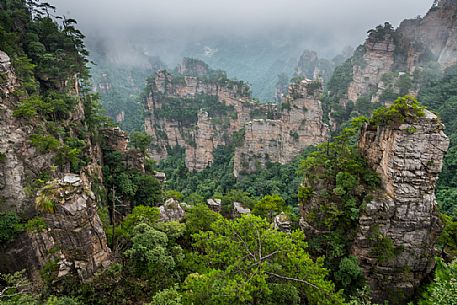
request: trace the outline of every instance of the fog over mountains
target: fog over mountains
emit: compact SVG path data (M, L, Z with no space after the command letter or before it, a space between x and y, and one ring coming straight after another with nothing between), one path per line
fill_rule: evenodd
M58 13L78 20L79 26L87 36L87 45L92 54L101 53L112 61L125 66L142 66L146 63L143 55L158 56L170 67L174 67L185 56L196 57L204 60L215 68L226 70L230 76L249 81L253 86L254 95L263 99L270 99L274 93L274 87L278 74L284 73L291 77L297 62L304 49L316 50L321 57L330 59L339 54L347 46L355 47L364 40L367 30L388 21L396 26L406 17L413 18L419 15L425 15L433 0L421 1L413 0L393 1L342 0L302 1L296 0L274 1L248 0L220 1L201 0L191 1L174 0L160 1L135 0L127 2L118 0L83 1L56 0L54 4L59 8Z

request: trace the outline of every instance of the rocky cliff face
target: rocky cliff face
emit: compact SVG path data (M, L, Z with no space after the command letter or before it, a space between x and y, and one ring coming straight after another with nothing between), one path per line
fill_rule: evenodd
M269 161L285 163L290 161L307 146L322 142L327 134L326 126L322 122L323 113L318 96L322 93L319 82L306 81L292 86L289 93L283 104L284 111L279 112L276 106L257 103L251 99L248 88L244 83L227 80L222 72L209 70L204 63L185 60L178 70L186 74L172 74L162 71L158 72L150 86L150 92L146 99L145 131L153 137L152 155L159 161L167 156L167 149L179 146L184 147L186 165L189 170L201 171L213 163L214 151L217 147L232 144L235 133L241 136L244 131L243 144L235 150L235 176L242 172L252 172ZM188 67L191 63L194 67Z
M322 90L320 82L316 81L305 80L296 84L292 84L289 89L289 93L283 102L282 106L283 110L277 120L261 119L253 120L245 125L244 129L245 133L244 142L242 146L236 148L234 162L234 174L236 177L243 173L253 173L268 162L287 163L293 160L302 150L308 146L320 143L327 139L328 127L323 122L323 111L319 100Z
M400 26L397 31L401 38L402 44L406 44L409 49L414 51L408 53L408 60L411 66L420 64L429 50L439 64L444 68L457 64L457 2L454 0L442 0L436 2L425 17L411 20L405 20Z
M243 84L238 82L226 84L215 81L208 81L199 77L182 75L175 76L161 70L156 75L149 95L146 100L145 131L152 136L154 145L151 150L154 159L158 161L168 156L167 149L182 146L186 151L186 166L191 170L200 171L212 164L214 149L221 145L227 145L231 135L242 128L251 118L251 110L255 103L251 101L248 93L249 89ZM212 110L217 109L212 116L205 110ZM191 69L180 66L182 71L188 71ZM193 108L192 111L186 111L186 108ZM183 112L181 117L178 112Z
M329 80L336 66L335 62L330 60L319 58L317 52L309 50L305 50L300 57L297 66L295 70L295 75L302 76L308 79L316 79L321 78L325 81Z
M430 67L430 63L438 63L440 68L444 69L457 64L457 4L455 0L443 0L437 2L424 17L420 17L403 21L395 31L388 23L369 31L369 36L365 43L358 48L351 60L352 72L344 76L351 79L344 96L339 97L340 105L346 105L348 101L356 102L361 97L366 97L373 102L392 102L395 96L408 94L415 95L421 88L419 73Z
M390 35L386 35L381 41L371 41L368 39L364 45L362 58L360 63L356 63L353 67L353 79L349 86L347 93L349 100L356 102L359 97L373 93L378 92L378 86L384 74L391 71L394 61L394 55L395 45L393 41L393 37Z
M52 151L45 153L39 152L30 142L30 137L34 130L34 120L26 120L17 118L12 114L21 100L14 94L19 85L7 55L0 51L0 68L2 80L0 88L0 153L3 157L0 163L0 212L15 212L26 220L38 215L44 219L46 226L45 230L24 233L11 243L0 247L0 271L15 271L26 269L31 277L39 284L40 278L39 269L48 264L55 264L59 270L58 277L70 273L85 281L100 268L110 263L110 253L99 217L96 212L96 201L88 176L101 178L101 168L95 162L99 157L100 150L87 139L89 159L92 163L83 169L81 176L68 174L65 167L59 168L52 165L56 152ZM47 212L41 211L36 201L40 197L35 184L44 172L49 174L51 181L42 188L52 191L55 197L54 205ZM78 125L85 116L81 102L75 109L66 123ZM76 93L79 89L76 84L74 89Z
M434 192L438 176L441 171L443 157L449 145L449 140L443 132L443 126L435 115L426 110L426 115L413 124L402 124L398 128L367 126L362 131L359 142L359 149L366 158L369 164L381 177L383 188L366 207L359 220L358 232L352 247L352 254L358 257L372 291L374 300L378 302L388 299L394 304L404 304L407 299L411 297L420 284L431 271L434 265L434 246L441 229Z

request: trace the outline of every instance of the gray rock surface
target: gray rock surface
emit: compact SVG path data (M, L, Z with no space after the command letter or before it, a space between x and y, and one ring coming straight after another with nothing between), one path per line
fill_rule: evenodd
M160 213L160 220L163 221L180 221L184 218L185 214L185 211L180 202L173 198L168 198L163 205L159 207Z
M411 124L403 124L396 128L367 126L362 131L359 142L359 149L367 159L369 164L381 177L383 188L366 207L359 220L359 229L352 248L352 254L358 257L372 291L376 303L388 298L392 304L402 304L411 297L421 283L431 271L434 265L435 243L441 231L441 226L436 207L435 190L437 180L442 168L443 157L447 150L449 141L443 131L443 126L435 115L426 110L426 116ZM374 249L378 237L391 239L394 247L394 256L386 260L380 260Z
M280 214L274 217L273 221L274 227L277 230L285 232L291 232L291 222L289 216L283 213Z
M249 208L245 208L242 204L238 202L234 202L233 205L233 216L235 217L239 217L243 215L247 215L251 213L251 211Z
M0 272L13 272L26 269L34 284L38 285L42 282L40 269L47 264L57 261L59 276L71 274L84 281L89 280L94 273L110 264L110 253L100 219L97 213L97 203L89 181L84 173L80 175L67 173L69 165L54 166L55 151L42 153L30 144L30 135L37 132L36 125L41 123L34 119L28 120L15 117L13 113L21 99L11 94L20 86L8 57L4 52L0 51L0 153L2 157L0 164L0 212L15 212L25 221L37 215L43 217L48 229L41 232L28 232L20 235L13 241L0 247ZM51 187L55 192L55 208L53 212L37 210L34 202L37 196L39 182L45 172L51 181L45 187ZM101 168L96 163L100 158L100 148L87 139L88 158L92 163L84 169L92 178L102 180ZM79 101L70 116L62 125L68 126L70 134L78 134L70 128L80 129L84 116L82 101ZM70 80L67 83L69 91L77 95L80 87L76 81Z
M220 213L222 208L222 203L221 199L215 199L211 198L207 200L207 204L209 208L215 212Z

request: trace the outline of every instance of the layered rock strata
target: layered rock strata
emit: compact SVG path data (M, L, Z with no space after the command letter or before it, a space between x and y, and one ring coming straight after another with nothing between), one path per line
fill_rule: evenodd
M438 177L441 171L443 158L450 142L443 132L443 126L435 115L426 110L426 116L411 124L401 124L398 128L390 127L379 127L368 125L362 131L359 142L359 149L366 158L370 167L377 171L382 181L383 188L366 207L360 217L358 232L352 247L352 254L358 257L372 291L374 300L379 303L388 298L392 304L404 304L414 293L420 284L432 270L434 265L434 249L436 241L441 230L441 226L436 207L435 188Z
M327 139L328 131L328 127L323 121L323 110L319 99L322 92L321 83L317 81L304 80L296 84L292 84L289 88L289 93L282 104L282 111L278 120L260 119L254 120L246 124L244 128L245 135L243 145L235 149L234 166L234 175L236 177L245 173L252 173L264 166L269 162L273 162L285 164L293 160L306 147L323 142Z
M169 148L183 147L185 151L185 164L189 170L201 171L214 163L214 152L218 147L234 144L234 136L241 138L241 143L236 143L234 162L234 175L252 172L270 162L288 163L308 146L317 144L325 140L328 132L327 126L322 122L323 112L319 99L322 92L320 83L307 80L291 86L288 97L283 100L283 110L279 111L276 105L258 103L251 99L248 88L244 83L225 79L222 72L209 70L205 64L198 61L192 63L185 60L179 67L178 71L189 74L171 74L165 71L159 71L150 83L150 90L145 102L145 131L154 138L150 151L155 160L159 161L167 157ZM183 118L179 113L187 113L199 102L204 103L205 109L194 109Z
M96 162L101 159L99 146L91 144L90 139L86 139L88 159L90 163L78 174L67 174L68 165L54 166L55 151L41 152L30 143L30 136L36 132L35 125L40 123L36 119L26 120L16 117L12 114L22 100L14 94L20 86L7 54L0 51L0 157L0 213L15 213L25 221L37 216L43 219L46 229L20 233L16 239L0 246L0 272L13 272L26 269L29 275L38 286L41 281L40 269L47 265L57 265L57 277L71 274L84 281L90 279L92 275L110 263L110 253L100 219L97 213L97 200L92 190L88 176L101 179L101 168ZM49 198L46 209L42 210L35 202L38 197L36 182L40 182L42 173L48 173L50 182L43 189L52 189L57 197ZM84 108L80 100L74 110L62 125L80 128L84 117ZM69 90L77 96L79 89L78 82L68 81ZM75 130L70 129L70 134L78 134Z

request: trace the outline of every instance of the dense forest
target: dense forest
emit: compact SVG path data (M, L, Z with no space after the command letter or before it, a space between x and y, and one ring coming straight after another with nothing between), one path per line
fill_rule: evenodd
M56 212L59 201L55 179L59 173L80 173L93 162L94 151L98 151L101 173L90 178L98 213L111 251L111 263L89 279L82 279L75 275L60 276L57 256L44 263L39 272L41 282L32 281L27 269L0 273L0 305L69 304L140 304L163 305L196 304L338 304L365 305L372 304L368 284L357 257L351 255L349 247L362 210L381 184L378 174L369 167L357 147L361 128L367 124L388 126L424 118L425 107L438 114L451 141L436 192L443 229L438 241L437 264L431 276L418 290L410 304L437 305L456 304L457 286L457 122L457 66L422 78L418 100L399 92L390 106L355 104L339 110L334 96L325 95L322 102L341 124L327 142L308 148L289 164L269 163L257 172L237 178L233 177L233 155L236 144L218 147L211 166L200 172L188 172L185 163L185 153L180 147L170 148L168 158L157 164L147 154L152 138L139 129L139 121L130 124L130 151L135 159L144 161L142 166L131 165L125 153L114 149L104 131L117 125L103 113L99 96L92 91L84 35L77 29L76 20L55 15L55 7L47 3L21 0L0 0L0 49L10 57L18 82L18 89L11 95L2 94L0 102L6 104L12 101L14 119L31 128L26 141L41 155L53 154L52 165L45 171L37 173L28 183L29 197L34 199L33 214L9 210L0 196L0 249L10 247L21 234L47 232L49 216ZM299 224L299 209L313 196L323 203L313 222L317 228L324 228L325 233L318 237L305 235ZM330 90L338 94L347 88L347 73L351 74L349 60L338 67L327 85ZM379 234L376 246L379 261L388 260L397 254L391 240ZM185 213L181 218L163 222L161 210L165 202L182 203ZM239 216L232 210L235 202L250 210L251 214ZM206 205L208 199L221 200L221 211L214 211ZM290 226L284 231L274 225L276 219L284 219ZM142 115L142 110L136 104L129 116ZM8 75L0 74L0 90L6 84ZM157 180L157 172L166 172L166 182ZM208 98L201 101L207 107L215 102ZM0 164L6 160L6 152L0 151ZM199 104L189 106L188 111L194 111Z

